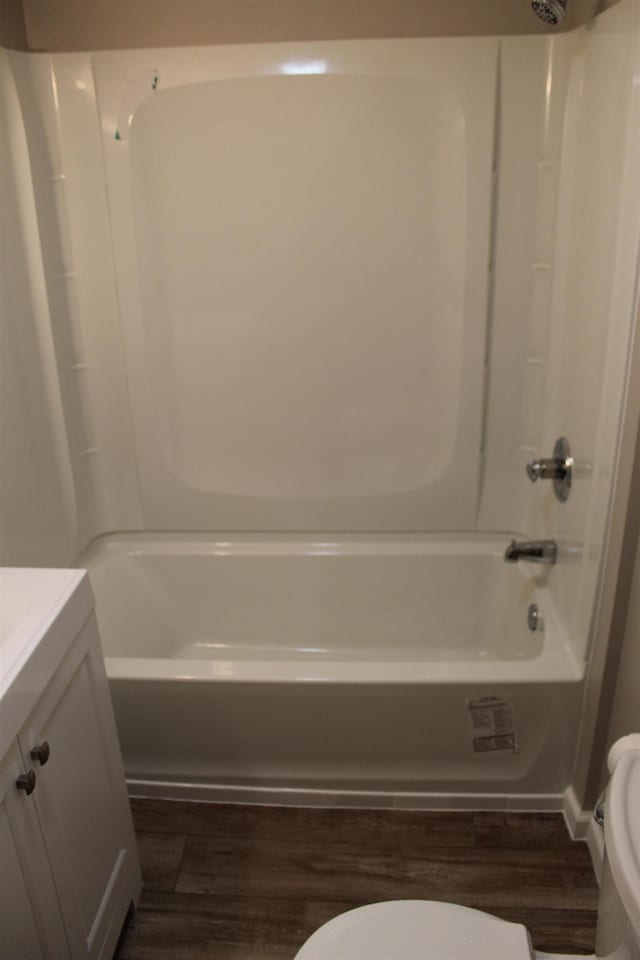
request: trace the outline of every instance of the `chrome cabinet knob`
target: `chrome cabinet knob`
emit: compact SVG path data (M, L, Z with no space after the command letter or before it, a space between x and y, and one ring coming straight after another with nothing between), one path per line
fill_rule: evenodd
M552 458L547 458L530 460L526 466L526 473L531 482L535 482L540 479L553 479L553 486L556 497L563 503L567 500L571 489L572 473L574 463L569 444L565 437L560 437L554 447Z
M28 797L34 791L36 784L36 776L35 771L32 769L25 774L19 776L16 781L16 787L20 790L24 791Z
M35 746L30 753L32 759L40 764L40 766L44 766L48 762L50 754L50 748L47 741L44 741L40 744Z

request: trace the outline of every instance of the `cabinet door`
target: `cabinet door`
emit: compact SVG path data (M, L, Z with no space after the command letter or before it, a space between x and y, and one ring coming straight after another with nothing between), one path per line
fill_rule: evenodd
M0 960L68 960L69 954L63 923L35 809L34 793L28 796L17 788L16 781L19 775L25 773L18 745L15 741L0 767Z
M132 895L130 877L137 862L131 817L95 620L92 615L41 698L19 737L25 761L32 751L46 742L49 749L43 763L32 761L38 777L38 788L33 795L56 886L73 958L96 960L107 953L108 945L114 945Z

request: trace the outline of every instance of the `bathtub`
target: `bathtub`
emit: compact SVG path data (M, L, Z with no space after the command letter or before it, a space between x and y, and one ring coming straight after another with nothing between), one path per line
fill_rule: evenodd
M557 809L570 775L583 674L546 586L551 568L502 562L508 536L356 535L288 536L116 535L97 539L80 561L90 575L127 775L131 793L226 800L387 806ZM527 628L527 608L536 602L544 622L535 633Z

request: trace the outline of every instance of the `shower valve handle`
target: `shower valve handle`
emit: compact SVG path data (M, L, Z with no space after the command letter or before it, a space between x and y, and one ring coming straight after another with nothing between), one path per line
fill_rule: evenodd
M562 502L567 500L571 489L572 473L574 463L569 444L565 437L560 437L554 447L552 458L547 458L530 460L526 466L526 473L532 483L540 479L548 479L553 480L553 488L558 499Z
M564 460L554 458L533 459L526 464L526 471L529 478L533 483L540 479L552 479L565 477L566 468Z

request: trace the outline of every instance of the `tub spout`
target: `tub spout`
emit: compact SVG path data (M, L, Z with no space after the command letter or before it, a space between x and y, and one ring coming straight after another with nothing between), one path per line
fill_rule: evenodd
M521 559L526 561L547 564L554 564L557 559L557 555L558 551L557 544L554 540L544 540L520 541L512 540L505 552L504 557L505 562L516 562Z

